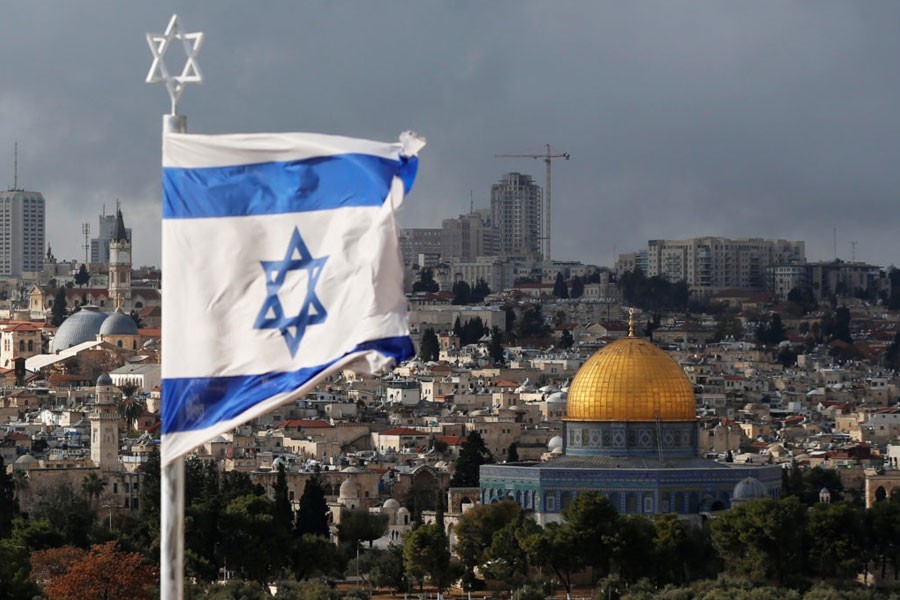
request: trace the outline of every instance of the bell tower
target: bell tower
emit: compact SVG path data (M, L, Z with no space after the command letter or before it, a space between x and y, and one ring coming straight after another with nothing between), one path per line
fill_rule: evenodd
M109 245L109 282L108 291L111 304L111 310L121 310L127 313L131 308L131 275L132 261L131 254L132 248L125 226L121 210L117 206L116 222Z
M116 400L122 394L113 384L109 374L103 374L97 379L95 407L89 418L91 425L91 459L102 472L118 471L119 431L118 427L119 417L116 406Z

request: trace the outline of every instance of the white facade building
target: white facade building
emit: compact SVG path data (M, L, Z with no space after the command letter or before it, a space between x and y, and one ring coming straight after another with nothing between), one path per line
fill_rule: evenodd
M26 272L42 272L44 261L45 237L45 200L41 193L14 189L0 193L0 277L17 277Z

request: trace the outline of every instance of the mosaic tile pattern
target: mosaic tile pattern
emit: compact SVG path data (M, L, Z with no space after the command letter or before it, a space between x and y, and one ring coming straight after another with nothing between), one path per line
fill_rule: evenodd
M688 421L696 419L696 404L692 386L680 366L663 351L647 341L639 338L624 338L610 344L593 355L581 368L569 388L566 421Z

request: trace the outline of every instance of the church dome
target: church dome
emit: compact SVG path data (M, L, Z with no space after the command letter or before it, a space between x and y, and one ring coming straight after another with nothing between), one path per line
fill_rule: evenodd
M119 309L107 317L103 322L99 331L99 335L138 335L138 328L133 319Z
M77 312L65 319L58 329L51 343L51 352L58 352L88 341L94 341L107 317L105 313L100 312L95 306L84 306Z
M591 356L579 370L569 389L566 421L609 422L648 422L652 421L679 422L696 420L696 404L692 385L681 367L666 353L648 341L634 337L627 337L611 343Z

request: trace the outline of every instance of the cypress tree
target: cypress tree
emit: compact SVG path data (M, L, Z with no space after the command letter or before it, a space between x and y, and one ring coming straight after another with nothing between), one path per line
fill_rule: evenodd
M310 534L328 538L329 532L327 517L328 508L324 492L319 474L317 473L308 479L305 486L299 502L299 508L295 524L295 532L299 538L306 534Z

